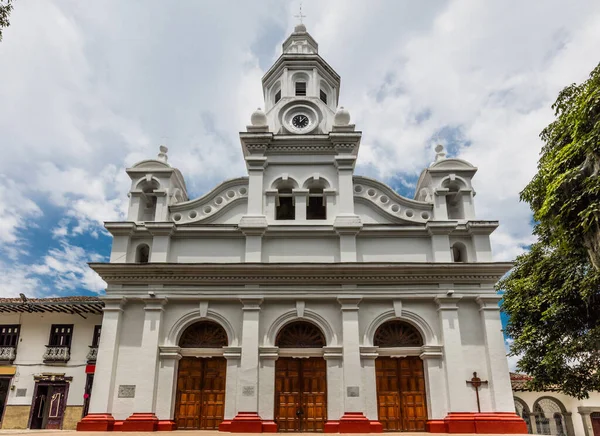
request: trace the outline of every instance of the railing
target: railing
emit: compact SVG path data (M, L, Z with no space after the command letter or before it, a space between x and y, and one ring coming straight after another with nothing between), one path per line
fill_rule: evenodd
M44 362L48 363L55 362L67 362L70 358L70 351L69 347L63 346L45 346L47 347L46 351L43 356Z
M12 362L16 357L16 347L0 347L0 361L7 362Z
M87 358L88 362L95 362L97 359L98 348L90 346L90 349L87 355Z

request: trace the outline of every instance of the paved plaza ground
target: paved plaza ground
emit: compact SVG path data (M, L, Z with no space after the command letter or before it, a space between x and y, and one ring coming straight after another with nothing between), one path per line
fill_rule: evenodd
M35 434L35 435L59 433L66 436L114 436L122 432L78 432L71 430L0 430L0 434L14 435L19 434ZM222 433L215 431L199 431L189 430L187 431L176 431L177 436L224 436L228 435L235 436L248 436L248 433ZM447 433L431 433L413 432L391 433L386 432L385 435L418 436L447 436ZM167 432L126 432L127 436L134 436L141 435L148 436L152 435L156 436L165 435ZM309 433L286 433L286 435L309 435ZM454 436L466 436L470 434L454 434ZM353 436L354 434L345 434L348 436ZM358 436L364 436L364 434L356 434ZM501 436L500 434L495 436Z

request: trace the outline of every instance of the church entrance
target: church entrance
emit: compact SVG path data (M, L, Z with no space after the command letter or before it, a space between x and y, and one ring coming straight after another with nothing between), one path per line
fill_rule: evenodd
M378 405L378 418L383 427L384 431L425 431L427 418L425 383L422 359L416 356L396 357L378 357L375 362ZM382 325L375 334L374 344L385 350L392 355L402 353L401 347L420 347L422 343L421 336L415 328L408 324L400 321L392 321Z
M281 357L276 361L275 376L275 419L279 432L322 432L327 418L327 399L326 362L323 357L309 357L311 353L311 348L318 352L325 344L325 337L317 327L310 323L302 321L290 323L281 330L277 337L276 344L279 348L298 349L298 354L303 354L308 357L303 358L289 357Z
M188 356L182 358L179 362L175 414L175 419L178 429L186 429L217 430L224 418L226 375L226 359L222 357L215 357L203 358ZM179 346L183 348L214 348L216 354L222 346L227 346L228 342L226 333L220 325L205 320L192 325L185 330L179 342Z

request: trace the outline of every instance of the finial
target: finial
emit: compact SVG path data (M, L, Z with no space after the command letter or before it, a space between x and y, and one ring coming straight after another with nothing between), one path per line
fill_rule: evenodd
M258 127L262 127L267 126L268 121L266 115L259 106L259 108L251 114L251 122L252 126Z
M349 125L351 119L348 110L344 109L345 108L341 105L335 114L334 119L334 125L337 126L345 126Z
M298 15L294 15L294 17L299 19L300 21L300 23L298 24L302 25L303 23L303 18L307 17L306 16L302 14L302 3L300 3L299 12L299 14Z
M446 153L442 144L438 144L435 148L436 154L435 158L435 162L437 162L446 158Z
M160 145L159 148L158 160L163 161L161 162L167 163L168 159L167 152L168 154L168 149L166 146L162 145Z

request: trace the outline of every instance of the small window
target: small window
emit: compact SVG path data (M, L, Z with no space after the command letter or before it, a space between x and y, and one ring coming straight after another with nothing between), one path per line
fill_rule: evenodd
M320 92L320 98L326 105L327 103L327 93L325 92L321 89Z
M467 262L467 256L466 249L465 245L459 242L456 243L451 246L452 261L455 262Z
M296 82L295 87L295 95L298 96L306 96L306 91L307 87L306 86L306 82Z
M94 330L92 343L91 347L96 348L99 346L99 342L101 333L101 325L96 325L94 328Z
M276 220L291 220L295 219L295 206L293 200L292 193L292 189L280 189L277 196L276 213Z
M135 262L138 263L147 263L149 262L149 258L150 250L148 245L146 244L141 244L137 247L136 251L136 255Z
M16 347L18 342L20 327L19 325L0 325L0 347Z
M279 100L280 102L281 96L281 90L278 90L275 95L274 101L276 104Z
M73 329L73 325L52 325L51 330L49 342L49 346L54 347L69 347L70 349L72 336Z
M317 189L310 189L308 198L306 216L308 220L322 220L326 219L326 198L323 194L323 189Z

